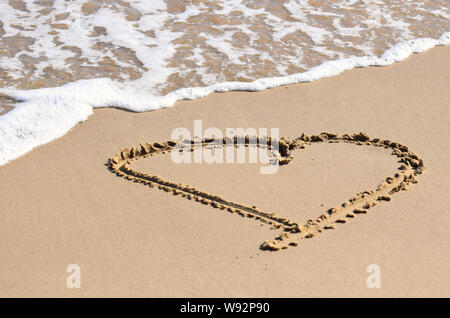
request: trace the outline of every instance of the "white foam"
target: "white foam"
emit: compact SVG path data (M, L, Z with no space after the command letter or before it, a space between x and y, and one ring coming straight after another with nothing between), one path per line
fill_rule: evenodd
M427 38L412 40L395 45L379 57L365 56L328 61L305 72L286 76L261 78L251 82L223 82L204 87L183 88L162 96L155 96L142 89L143 81L139 80L126 83L116 82L108 78L82 80L59 87L30 90L0 89L0 93L11 97L21 102L11 111L0 117L0 166L30 151L37 146L47 143L62 136L78 123L87 119L93 113L93 108L108 107L116 107L138 112L153 110L172 106L177 100L201 98L214 92L225 92L234 90L259 91L277 86L303 82L308 82L336 75L342 72L356 67L377 66L385 66L406 59L410 54L422 52L437 45L448 45L450 41L450 31L441 36L439 40Z
M0 117L0 166L38 146L61 136L79 122L89 117L93 108L113 106L138 112L172 106L177 100L199 98L214 92L237 90L257 91L286 84L311 81L335 75L352 68L373 65L388 65L404 59L414 52L421 52L434 46L450 44L450 33L443 34L439 40L429 38L414 39L419 36L437 37L448 30L449 9L448 1L438 0L426 4L422 1L344 0L325 2L294 0L284 2L233 0L200 1L140 0L118 1L93 1L101 7L89 15L82 11L84 0L61 0L47 1L21 0L28 10L15 9L8 1L0 1L0 45L5 45L7 54L0 53L0 71L5 74L7 88L1 88L0 92L22 101L11 111ZM37 80L47 86L54 85L53 77L48 75L47 66L68 76L60 81L65 84L75 78L98 78L73 82L59 87L26 91L12 89L16 84ZM115 80L101 77L111 76L107 67L101 68L106 59L116 67ZM27 44L17 52L7 50L17 42L16 35ZM77 73L81 66L95 69L89 75ZM26 66L20 57L25 55L37 61ZM130 11L140 17L135 21L126 20ZM169 12L169 4L178 4L177 13ZM116 54L118 47L129 55L122 58ZM302 73L292 74L292 68L308 70ZM252 82L234 82L238 78L247 79ZM104 28L106 32L94 32L96 28ZM259 78L263 74L276 77ZM8 37L11 44L2 42ZM379 51L391 48L381 55ZM131 77L140 79L127 82ZM132 69L133 73L120 70ZM236 36L245 39L237 41Z

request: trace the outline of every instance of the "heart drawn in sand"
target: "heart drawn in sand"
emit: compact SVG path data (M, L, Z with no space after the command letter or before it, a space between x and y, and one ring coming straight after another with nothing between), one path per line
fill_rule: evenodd
M231 201L224 198L198 189L194 187L173 182L134 170L129 166L133 161L150 156L168 152L174 150L177 143L173 141L161 143L140 143L139 147L126 148L109 160L108 165L111 171L124 178L169 192L206 205L245 217L252 218L261 222L272 225L272 229L282 229L281 234L272 240L265 241L260 245L260 249L274 251L298 245L301 239L314 237L325 230L334 229L336 224L345 223L357 215L367 213L369 209L381 201L391 201L391 195L399 191L404 190L412 183L417 183L416 177L424 172L425 168L422 159L408 149L405 145L385 139L371 138L363 132L339 136L334 133L325 132L318 135L308 136L304 134L297 138L290 140L283 138L276 140L266 137L223 138L218 144L217 140L203 139L201 143L188 142L191 150L197 147L203 147L211 145L221 145L248 146L253 139L258 147L265 147L277 151L278 161L280 165L288 164L293 158L291 150L304 148L315 143L348 143L362 146L381 147L393 150L391 154L399 158L400 165L396 173L386 178L376 189L363 191L336 207L329 208L315 220L310 219L304 225L272 213Z

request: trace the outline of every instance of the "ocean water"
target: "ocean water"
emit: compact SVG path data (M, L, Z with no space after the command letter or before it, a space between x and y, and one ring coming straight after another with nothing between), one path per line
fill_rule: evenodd
M407 0L343 0L337 1L305 0L99 0L0 0L0 166L39 146L63 135L78 123L87 119L96 107L117 107L139 112L159 109L173 105L177 100L200 98L216 91L244 90L255 91L292 83L306 82L336 75L348 69L373 65L384 66L403 60L413 53L422 52L437 45L448 45L450 41L450 2L446 0L421 1Z

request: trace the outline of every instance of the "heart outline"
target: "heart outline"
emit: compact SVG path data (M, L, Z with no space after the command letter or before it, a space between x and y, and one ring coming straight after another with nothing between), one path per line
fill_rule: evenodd
M402 190L406 190L409 185L417 182L416 177L424 172L425 168L423 160L404 145L387 139L371 138L363 132L339 136L335 133L324 132L320 134L308 136L303 133L300 137L290 140L283 138L276 140L266 137L247 136L240 138L223 138L221 142L213 139L202 139L200 144L190 140L184 142L189 144L191 149L213 145L249 146L253 139L258 147L265 147L274 149L273 144L277 145L276 149L279 156L278 161L280 165L288 164L293 158L290 150L303 149L311 144L324 142L333 143L344 143L380 147L393 150L391 154L398 157L401 164L395 174L386 178L375 190L368 190L358 193L353 197L340 205L329 209L315 220L310 219L303 226L299 223L277 215L225 199L218 195L211 194L191 186L164 180L157 176L151 176L133 169L129 166L133 161L173 150L177 143L173 141L161 143L156 142L152 144L141 142L138 147L125 148L108 160L107 165L112 172L126 179L152 187L156 186L160 189L216 208L247 217L272 225L273 229L282 229L281 234L273 239L262 243L259 249L274 251L298 245L298 241L305 238L312 238L326 230L335 228L336 224L343 223L359 214L364 214L380 201L391 201L390 195Z

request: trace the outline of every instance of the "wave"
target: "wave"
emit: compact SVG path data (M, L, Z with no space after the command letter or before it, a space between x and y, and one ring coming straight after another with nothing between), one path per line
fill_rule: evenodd
M93 112L93 108L115 107L137 112L150 111L172 106L176 101L186 99L198 99L215 92L242 91L259 91L283 85L314 81L322 78L334 76L352 68L374 66L386 66L405 59L414 53L420 53L438 45L448 45L450 41L450 32L446 32L439 39L423 38L406 41L395 45L378 57L368 56L347 58L327 61L305 72L285 76L261 78L251 82L224 82L202 87L182 88L161 96L155 96L143 90L141 81L123 82L118 82L108 78L81 80L58 87L23 90L1 88L0 93L10 97L19 102L11 111L0 117L0 166L30 151L37 146L42 145L62 136L77 124L86 120Z

